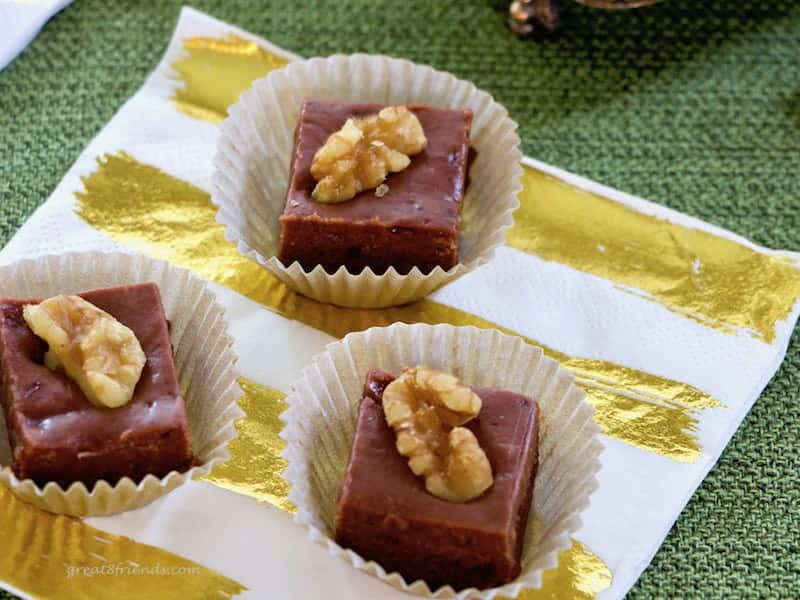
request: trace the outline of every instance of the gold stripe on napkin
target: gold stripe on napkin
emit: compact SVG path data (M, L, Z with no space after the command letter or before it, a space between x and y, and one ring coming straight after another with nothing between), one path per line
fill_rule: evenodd
M622 289L658 303L680 315L727 333L733 333L740 329L769 344L775 339L775 325L788 317L800 294L800 266L788 258L762 253L737 242L697 229L688 228L632 209L602 196L574 187L566 182L527 166L524 170L520 209L515 213L515 223L508 236L507 245L615 282Z
M231 598L248 589L243 585L196 563L161 549L98 530L75 518L54 515L40 510L19 500L6 488L0 486L0 531L2 535L2 550L0 554L0 579L19 591L34 597L49 598L93 598L102 590L103 597L160 599L183 598Z
M246 416L236 423L237 438L228 445L230 460L218 466L203 479L220 487L249 496L261 502L266 502L290 513L295 511L294 505L288 500L289 486L282 476L287 463L281 455L286 443L279 437L282 426L279 416L286 409L285 394L272 388L258 384L241 377L238 381L245 394L238 402Z
M594 553L583 544L573 539L571 548L561 552L558 557L558 565L554 568L543 573L541 589L525 589L518 595L516 600L592 600L601 592L610 587L612 580L612 575L607 565Z
M178 80L183 83L183 87L177 89L172 99L173 104L182 112L193 117L215 123L221 122L227 116L227 108L238 100L239 95L255 80L267 74L270 70L284 66L288 60L266 50L255 43L234 35L220 38L196 37L187 38L182 42L186 54L172 65Z

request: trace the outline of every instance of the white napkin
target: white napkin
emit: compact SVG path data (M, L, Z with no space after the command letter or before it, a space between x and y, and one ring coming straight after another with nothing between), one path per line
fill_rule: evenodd
M575 538L606 564L613 579L600 598L621 598L648 565L667 532L781 362L800 309L796 301L787 319L776 324L774 340L769 344L745 332L725 333L636 295L609 280L505 246L493 262L437 292L431 299L443 306L459 309L534 339L566 355L605 360L693 386L725 405L696 412L698 453L686 462L626 443L623 436L602 436L605 450L599 488ZM194 482L143 509L114 517L88 520L93 526L157 546L198 562L247 586L249 596L306 599L328 597L332 589L341 598L403 598L399 592L327 555L324 549L307 542L305 531L292 524L289 514L206 483ZM274 53L281 52L266 41L185 7L163 60L146 82L90 144L54 192L0 254L0 262L7 263L29 255L91 249L131 248L122 246L76 216L75 192L83 189L81 178L98 171L97 157L120 151L209 192L214 151L217 126L179 112L170 100L179 84L171 65L186 53L181 42L194 36L220 37L231 34L255 41ZM213 285L227 311L242 374L253 381L287 392L300 370L333 337L306 324L289 319L226 287ZM678 213L528 159L530 167L649 215L726 238L767 255L775 254L737 236ZM779 254L797 260L800 256L783 251Z
M55 14L71 3L74 0L32 0L28 1L10 0L0 0L0 54L0 70L5 68L34 38L45 23Z

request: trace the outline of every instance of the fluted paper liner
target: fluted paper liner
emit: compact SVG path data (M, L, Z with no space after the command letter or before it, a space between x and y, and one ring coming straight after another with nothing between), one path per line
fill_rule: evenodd
M438 598L516 598L522 589L540 589L542 571L556 566L559 552L571 546L571 534L581 527L580 513L588 507L590 494L596 489L602 445L596 437L600 430L593 420L594 409L585 401L585 393L574 384L574 376L538 348L498 331L465 327L396 324L352 334L328 346L302 373L287 399L288 407L281 417L285 424L282 436L287 444L284 455L288 463L284 476L291 486L289 498L297 507L295 521L307 527L310 539L325 546L330 553L406 592ZM398 375L403 368L421 364L453 373L464 383L522 393L538 401L540 409L539 465L519 578L499 588L455 590L448 586L432 591L423 580L408 582L397 572L387 573L380 565L334 543L336 501L344 476L354 433L366 373L375 367Z
M506 230L513 224L513 211L518 207L522 173L516 123L510 119L506 110L487 93L449 74L407 61L383 56L358 54L346 56L340 55L295 62L256 81L231 108L219 131L212 200L218 207L217 221L226 227L226 238L237 244L239 252L267 269L292 289L317 300L350 307L375 308L402 304L418 299L491 259L497 246L504 244ZM279 219L285 204L295 132L303 99L307 98L395 104L417 103L452 109L471 109L474 114L469 144L478 152L469 172L469 183L463 201L459 264L446 271L440 267L425 275L416 268L404 276L392 268L380 276L368 268L356 275L341 267L332 275L319 266L307 272L297 263L285 266L277 259L280 237Z
M162 479L149 474L138 484L126 477L113 486L103 480L89 490L82 482L74 483L65 490L52 481L41 488L29 479L20 481L10 468L11 460L5 424L0 410L0 482L20 498L49 512L79 516L96 516L116 514L148 504L184 483L207 474L217 465L228 459L227 444L236 437L235 421L244 416L237 403L241 393L237 383L234 365L236 361L222 308L203 281L185 270L146 257L117 253L90 252L48 256L25 260L0 268L0 298L48 297L63 293L76 293L104 287L150 282L158 284L170 329L176 369L187 412L194 457L199 464L184 472L173 471Z

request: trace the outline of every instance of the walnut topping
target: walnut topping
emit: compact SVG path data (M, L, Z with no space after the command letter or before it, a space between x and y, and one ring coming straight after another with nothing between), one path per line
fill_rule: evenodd
M424 477L427 491L442 499L454 502L466 502L479 496L492 485L493 479L490 463L473 432L462 426L477 416L481 408L481 399L468 387L463 385L452 375L425 367L408 368L384 390L382 403L387 422L395 430L397 450L409 460L409 466L416 475Z
M388 174L404 170L410 163L410 157L422 151L428 143L422 127L416 115L403 106L391 106L383 109L376 115L348 119L340 130L332 134L315 155L311 167L311 174L317 182L311 197L316 201L326 203L337 203L349 200L362 191L380 186Z
M78 296L60 295L48 299L37 305L28 305L23 308L23 317L33 332L49 344L49 349L45 355L45 364L51 369L63 368L67 375L75 381L89 400L97 406L115 408L127 404L132 397L146 360L143 350L133 331L119 322L114 317Z

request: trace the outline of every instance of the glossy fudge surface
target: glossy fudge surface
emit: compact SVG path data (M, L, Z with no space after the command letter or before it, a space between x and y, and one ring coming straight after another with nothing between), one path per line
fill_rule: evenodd
M532 496L538 457L538 406L533 400L512 392L472 388L482 399L482 412L468 426L475 434L490 461L494 476L493 486L478 498L462 505L435 498L425 490L423 479L414 475L396 449L394 432L386 422L381 405L382 391L394 377L384 372L373 371L368 374L349 463L338 502L336 533L337 543L381 564L387 571L399 571L409 581L424 579L432 589L448 584L458 590L470 587L484 588L498 586L513 580L520 571L520 559Z
M375 114L386 105L305 100L295 134L295 146L285 208L281 220L282 233L279 258L287 266L298 260L306 271L320 264L331 273L343 265L356 274L368 266L380 274L392 265L403 274L416 265L425 273L439 265L448 270L457 263L462 200L467 174L471 112L419 106L409 106L419 119L428 140L426 150L412 157L409 167L399 173L390 174L385 182L390 190L379 199L372 190L365 190L351 200L336 204L317 203L310 197L316 183L310 172L313 157L330 135L340 129L348 118Z
M83 481L89 488L100 479L114 484L125 475L137 481L149 473L161 478L173 470L183 470L189 467L192 460L187 419L174 365L168 327L157 286L152 283L91 291L79 295L109 313L134 331L148 359L129 405L115 409L99 408L89 402L76 384L65 373L52 371L42 364L47 344L33 333L22 318L22 307L40 300L0 300L0 395L17 475L21 478L31 478L41 486L53 480L65 488L75 481Z

